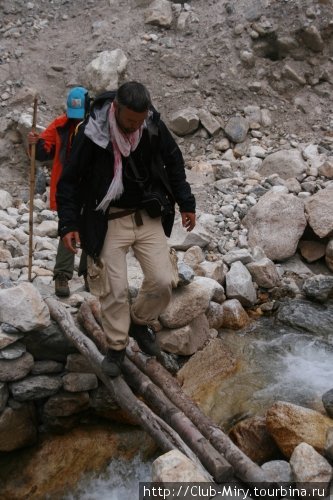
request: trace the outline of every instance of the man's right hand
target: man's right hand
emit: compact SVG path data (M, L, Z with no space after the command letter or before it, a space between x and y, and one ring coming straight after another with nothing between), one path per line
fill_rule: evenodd
M30 131L28 134L27 139L28 137L28 144L30 145L35 144L37 143L39 139L39 135L38 133L34 131Z
M78 253L78 248L80 248L80 239L79 234L77 231L73 231L68 233L62 238L64 245L67 249L73 253Z

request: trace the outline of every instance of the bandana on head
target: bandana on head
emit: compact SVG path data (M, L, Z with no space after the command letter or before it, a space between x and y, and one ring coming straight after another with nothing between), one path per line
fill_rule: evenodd
M109 124L110 136L113 148L114 158L114 175L111 183L105 196L96 209L105 212L107 209L111 201L119 199L124 190L122 176L122 156L127 157L136 149L141 139L143 130L145 126L145 121L136 132L126 134L121 131L117 123L115 115L115 107L113 102L109 111Z

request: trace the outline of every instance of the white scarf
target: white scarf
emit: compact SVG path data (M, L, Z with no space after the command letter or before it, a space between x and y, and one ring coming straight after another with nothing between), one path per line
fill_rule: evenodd
M109 112L109 124L110 136L113 148L114 158L114 175L111 183L105 196L96 209L105 212L107 209L111 201L115 200L120 198L124 190L122 175L122 156L127 157L136 149L141 139L145 123L143 123L137 131L127 134L121 131L117 123L115 115L115 107L113 103L111 104Z

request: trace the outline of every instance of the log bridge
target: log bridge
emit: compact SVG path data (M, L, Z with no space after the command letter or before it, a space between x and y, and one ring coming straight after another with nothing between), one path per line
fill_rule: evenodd
M78 317L80 325L84 331L77 327L71 314L62 303L52 298L47 298L45 301L50 311L50 315L59 325L64 334L87 360L98 377L110 392L117 404L137 421L140 426L150 435L164 453L177 448L198 466L207 479L222 483L236 478L246 484L258 484L266 482L265 474L261 468L247 457L231 440L183 391L177 380L173 376L157 359L146 356L137 349L135 342L131 341L127 348L121 376L112 379L103 372L101 365L107 346L106 338L101 325L99 303L95 298L84 302L81 306Z

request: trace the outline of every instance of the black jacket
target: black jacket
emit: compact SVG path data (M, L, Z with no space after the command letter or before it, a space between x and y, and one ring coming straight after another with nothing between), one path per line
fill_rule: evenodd
M57 186L57 202L59 218L59 235L62 237L70 231L79 231L82 247L92 258L97 258L101 252L107 229L108 219L106 214L96 208L104 197L113 178L113 165L114 161L113 150L109 137L107 121L101 124L99 114L110 106L115 94L114 92L108 92L99 97L95 101L88 121L81 125L74 140L70 157ZM195 212L195 200L186 178L182 153L157 112L153 110L138 146L131 156L141 174L144 168L145 182L152 184L159 190L164 192L170 200L172 209L162 222L166 235L170 235L174 217L174 201L178 204L181 212ZM123 158L123 172L124 196L111 205L115 206L140 207L141 189L126 172L130 170L127 159ZM87 137L87 131L93 129L97 124L100 128L94 137ZM101 138L104 134L104 145Z

